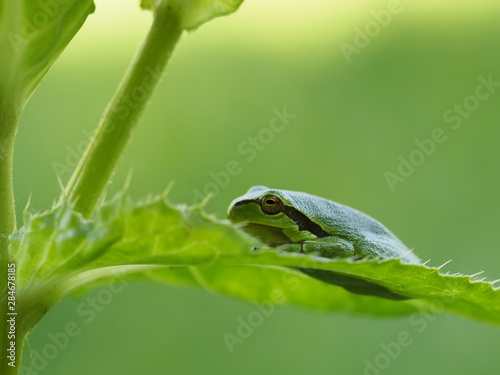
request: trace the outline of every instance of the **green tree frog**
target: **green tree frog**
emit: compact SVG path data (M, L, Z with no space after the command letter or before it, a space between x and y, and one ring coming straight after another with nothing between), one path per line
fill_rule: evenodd
M355 209L329 200L305 193L268 188L264 186L254 186L244 195L234 200L230 205L228 211L228 218L242 230L268 246L282 251L303 253L330 259L350 257L355 259L368 258L398 258L407 263L419 263L418 259L396 236L377 220ZM299 270L313 277L332 284L339 285L352 292L394 299L402 299L406 298L377 284L348 275L323 270L308 268L299 268Z

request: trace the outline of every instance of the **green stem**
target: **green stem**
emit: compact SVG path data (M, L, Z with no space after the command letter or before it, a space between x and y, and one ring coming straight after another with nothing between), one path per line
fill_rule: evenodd
M0 236L8 236L15 230L16 224L13 184L13 163L14 143L19 116L20 111L16 106L10 103L5 103L4 98L0 97Z
M7 331L9 327L7 320L7 266L9 262L9 236L16 230L16 221L13 182L13 165L14 143L19 117L20 109L15 104L8 102L7 95L0 94L0 373L4 375L3 366L6 362L6 351L8 343L7 336Z
M13 341L15 346L15 366L9 365L10 357L7 361L7 355L2 353L4 361L0 365L0 374L5 375L17 375L20 370L22 356L25 339L46 313L61 297L59 291L60 279L55 279L45 283L42 282L26 290L18 288L16 290L16 310L17 314L15 317L15 338L7 340L8 346L5 347L5 354Z
M168 1L163 1L155 11L153 24L144 43L141 47L111 102L108 106L90 143L67 185L62 199L68 197L75 205L75 209L87 217L91 215L100 198L131 135L150 99L158 83L177 42L182 32L177 12L170 8Z

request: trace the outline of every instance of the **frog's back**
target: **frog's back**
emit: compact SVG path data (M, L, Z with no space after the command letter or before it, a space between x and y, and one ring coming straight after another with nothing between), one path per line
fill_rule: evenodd
M295 192L282 191L283 198L290 202L292 207L300 207L301 212L316 223L324 223L325 231L333 231L335 235L351 240L355 240L370 234L394 236L384 225L368 215L356 209L330 200L305 193Z
M380 222L368 215L354 208L323 198L304 193L282 191L283 197L294 207L301 207L301 212L316 223L323 223L324 230L333 236L339 237L347 240L355 244L359 244L364 246L368 249L372 249L371 253L385 257L395 258L400 257L409 262L419 261L402 242L387 228Z

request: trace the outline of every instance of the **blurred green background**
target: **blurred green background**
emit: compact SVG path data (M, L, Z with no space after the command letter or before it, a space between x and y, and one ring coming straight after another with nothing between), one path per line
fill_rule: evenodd
M229 202L255 184L312 193L358 208L383 222L423 259L435 266L454 259L444 270L471 274L482 270L489 281L500 277L499 221L500 85L478 88L482 77L500 83L500 30L498 1L340 1L247 0L236 14L209 23L183 37L162 83L121 162L109 191L118 191L129 171L133 169L132 195L137 198L162 191L173 180L172 201L192 203L196 191L213 188L213 175L224 170L231 159L239 162L240 172L217 190L207 209L223 218ZM291 307L279 307L231 354L222 339L225 332L235 334L239 318L246 319L256 306L198 289L130 282L105 305L96 306L92 320L81 312L104 287L83 296L63 299L42 321L25 345L24 365L40 369L36 374L258 374L377 374L365 366L383 352L382 345L394 342L400 332L407 331L412 339L380 374L490 374L498 372L500 332L496 327L445 314L427 318L426 328L418 331L408 318L384 319L344 314L323 314ZM51 71L23 113L16 149L15 182L18 207L21 211L31 193L34 209L47 209L60 192L57 175L65 182L116 85L147 30L150 14L139 11L135 0L99 0L97 9ZM435 128L442 128L447 139L421 160L412 173L389 189L385 172L397 173L402 158L418 157L416 141L430 138ZM80 333L43 364L37 363L37 356L71 320L80 326ZM275 111L285 109L296 117L279 133L266 131ZM356 36L364 29L372 34L348 61L340 46L355 46ZM241 151L242 143L260 135L260 146L252 160ZM452 128L459 120L446 121L445 114L460 110L454 105L463 105L459 129ZM392 5L399 11L387 19L387 9Z

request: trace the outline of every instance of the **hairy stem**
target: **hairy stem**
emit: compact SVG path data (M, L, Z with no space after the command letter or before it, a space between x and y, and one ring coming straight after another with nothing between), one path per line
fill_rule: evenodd
M177 12L171 9L166 0L156 9L152 26L143 45L142 45L112 100L108 106L90 143L66 187L63 199L67 197L75 203L75 209L86 216L90 216L99 200L131 135L150 99L158 83L176 44L182 32Z
M20 111L19 107L9 102L6 97L0 93L0 203L0 356L0 374L9 374L3 370L6 363L6 354L8 346L7 332L9 328L7 321L7 278L9 258L9 235L13 233L16 227L16 221L13 182L13 164L14 142Z
M9 103L5 103L0 96L0 236L8 236L15 230L16 224L13 184L13 163L14 143L19 116L19 109L15 106Z

